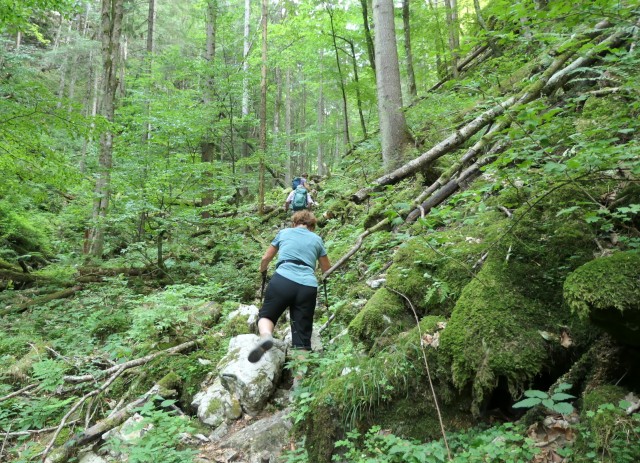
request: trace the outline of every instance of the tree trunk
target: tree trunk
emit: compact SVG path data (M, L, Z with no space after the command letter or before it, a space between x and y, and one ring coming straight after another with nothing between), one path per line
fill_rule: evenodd
M262 28L262 42L261 91L260 114L260 150L259 173L259 187L258 210L261 216L264 212L265 180L265 159L267 146L266 139L266 131L267 123L266 119L267 93L267 28L268 0L262 0L261 24Z
M249 67L248 56L250 49L250 13L251 7L250 0L245 0L244 9L243 49L243 65L242 63L243 75L242 106L243 132L242 157L246 158L249 154L249 146L248 142L249 132L249 125L247 120L249 113L249 82L248 78L249 72Z
M339 51L336 41L336 35L334 23L332 6L327 5L326 8L330 18L331 31L335 54L336 62L338 73L343 105L344 119L344 134L347 147L351 146L349 131L348 109L345 85L338 51Z
M376 30L375 39L375 51L377 74L378 111L379 115L383 162L385 171L390 172L402 164L403 153L408 141L406 121L402 108L402 96L395 31L393 0L374 0L373 9Z
M325 108L324 95L323 70L323 63L324 51L320 48L319 64L320 68L319 70L320 77L318 93L317 120L318 143L317 146L317 173L322 176L326 175L325 161L324 156L324 136Z
M458 23L457 0L444 0L445 5L448 36L450 54L451 58L450 63L451 72L454 78L458 78L458 69L459 37Z
M293 104L291 96L291 69L287 67L285 81L285 133L286 139L285 146L286 150L285 171L285 184L290 186L292 179L292 141L293 127L292 112Z
M353 41L349 40L346 42L350 45L352 63L354 75L354 79L356 86L356 95L358 112L364 139L368 137L365 120L363 112L363 108L361 94L359 84L358 69L357 58Z
M374 43L372 37L370 27L368 8L368 0L360 0L362 11L364 29L365 39L367 47L367 52L370 64L374 72L374 76L376 74L375 51Z
M97 115L98 109L99 94L100 74L93 63L93 53L90 53L89 57L90 69L90 75L91 77L88 82L90 88L88 91L88 96L91 100L91 106L85 105L85 108L90 107L90 113L89 113L91 121L88 136L83 141L83 143L79 165L79 169L82 174L86 173L86 160L88 147L93 145L93 134L95 127L95 119Z
M102 83L104 99L102 112L106 120L112 124L114 120L116 91L118 87L118 70L121 33L123 14L123 0L102 0L101 19L102 37L103 75ZM104 220L107 214L110 196L110 179L112 164L113 140L114 136L112 130L108 129L101 135L100 146L99 167L94 192L95 196L92 219L94 224L90 234L90 254L97 257L102 256L104 245Z
M405 57L407 77L408 82L407 87L408 93L413 100L417 95L417 91L414 71L411 45L410 13L409 0L403 0L402 7L403 27L404 37Z
M154 42L154 31L156 11L155 8L155 0L148 0L148 24L146 46L146 63L147 67L146 72L148 81L151 82L153 62ZM142 143L145 143L149 140L151 128L150 117L151 104L149 98L145 102L145 112L146 120L144 124L142 136ZM147 90L149 96L151 93L151 85L149 82Z
M207 4L206 17L206 40L205 59L209 66L207 77L207 84L204 90L203 101L211 107L214 99L215 85L214 67L216 44L217 0L209 0ZM213 127L216 117L214 116L211 121L212 126L207 131L201 143L201 163L211 164L215 158L215 143L214 139L215 135ZM203 173L205 183L202 195L202 207L206 209L201 212L201 217L206 219L211 217L210 213L206 208L213 203L213 191L210 186L210 182L213 177L212 172L207 168Z

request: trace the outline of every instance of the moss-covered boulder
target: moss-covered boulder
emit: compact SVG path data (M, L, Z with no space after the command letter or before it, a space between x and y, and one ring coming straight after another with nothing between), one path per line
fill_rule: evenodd
M363 344L367 349L371 349L375 344L382 345L388 344L393 337L410 326L412 322L412 318L401 297L385 288L380 288L373 296L351 322L348 327L350 337L354 340Z
M601 327L617 340L628 345L640 347L640 252L635 251L617 252L610 256L597 259L587 263L576 270L568 276L564 284L564 296L567 303L581 318L588 319L593 323Z
M475 230L465 229L466 230L436 233L428 237L422 236L411 239L398 249L394 257L394 262L387 272L387 286L404 295L409 299L420 313L449 314L462 290L472 277L471 269L481 256L485 245L481 237L476 236Z
M497 385L500 378L506 379L510 391L514 396L543 369L549 356L547 345L539 331L556 330L557 319L544 305L523 295L510 280L510 268L507 264L492 261L486 263L475 279L466 286L441 337L441 349L450 358L454 384L460 389L472 385L473 411L479 413L480 407Z

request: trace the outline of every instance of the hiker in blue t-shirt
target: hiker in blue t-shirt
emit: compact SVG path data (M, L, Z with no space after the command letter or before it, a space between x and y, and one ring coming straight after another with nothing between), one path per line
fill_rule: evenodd
M291 322L292 344L294 349L311 350L311 338L313 318L315 310L318 283L315 274L316 262L320 263L320 269L324 274L331 266L322 239L315 233L316 219L311 212L304 210L295 213L292 218L292 227L281 230L273 240L262 258L259 269L264 275L272 259L278 254L276 270L266 290L264 302L259 312L258 328L261 339L260 343L249 354L249 362L257 362L273 345L273 330L280 316L289 308Z

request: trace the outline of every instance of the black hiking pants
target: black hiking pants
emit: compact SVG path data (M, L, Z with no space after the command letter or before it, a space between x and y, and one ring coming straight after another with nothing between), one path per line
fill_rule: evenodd
M259 317L271 320L275 325L277 321L288 307L290 310L292 344L294 348L311 350L311 338L317 293L317 288L296 283L282 276L276 272L271 279L265 293L265 297L263 305L259 312Z

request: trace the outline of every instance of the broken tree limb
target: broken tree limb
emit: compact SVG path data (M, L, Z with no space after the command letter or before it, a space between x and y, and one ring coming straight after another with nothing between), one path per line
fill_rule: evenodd
M560 47L564 52L557 55L553 61L534 83L530 84L517 95L510 97L487 110L457 130L444 140L434 146L428 151L392 172L376 179L372 186L361 189L352 196L352 200L357 203L361 203L374 191L378 191L384 186L395 183L413 174L420 168L457 148L478 132L482 128L506 113L505 119L499 123L504 128L508 127L520 110L527 104L540 96L543 92L548 93L562 84L565 80L555 75L567 75L568 71L564 71L563 66L576 52L577 45L584 43L577 39L572 39ZM612 46L622 39L622 35L616 32L602 42L587 53L595 59L596 49L600 52ZM497 129L484 136L492 138L499 132ZM592 35L585 35L584 40L589 39ZM567 67L573 68L573 64Z
M34 383L20 389L0 398L0 402L4 401L22 394L36 388L39 385Z
M461 61L457 64L457 68L459 72L462 72L470 67L471 62L477 57L489 49L489 45L486 44L476 48L469 53L465 59ZM443 85L453 77L451 73L446 73L448 74L438 82L431 87L427 92L429 93L435 91ZM489 55L491 55L491 49L490 53L483 55L482 59L479 59L478 62L481 62L488 58Z
M53 451L48 458L43 458L44 463L63 463L69 460L81 448L99 439L107 431L121 424L129 418L135 411L158 393L160 389L158 385L154 385L149 391L122 409L108 416L104 419L70 439L61 447Z
M339 268L352 256L358 251L366 237L377 231L381 228L385 226L390 224L389 218L385 218L359 235L354 246L343 256L328 270L321 277L326 278Z
M128 369L145 364L158 357L178 353L196 346L197 341L189 341L162 351L155 352L146 356L119 364L94 374L90 374L75 376L68 375L63 377L65 382L74 383L74 384L96 380L103 376L116 372L121 368Z

